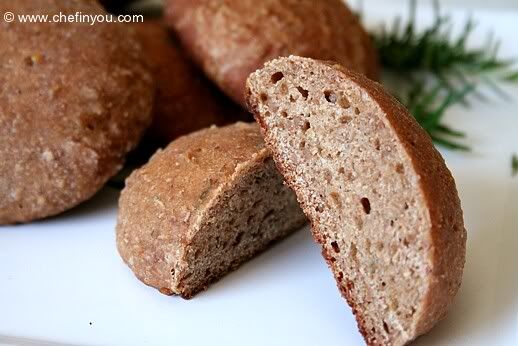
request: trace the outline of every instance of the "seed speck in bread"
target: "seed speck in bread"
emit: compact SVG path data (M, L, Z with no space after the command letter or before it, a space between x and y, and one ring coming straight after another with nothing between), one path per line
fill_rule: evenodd
M465 259L466 234L461 207L454 180L443 159L433 145L431 139L404 107L374 82L337 64L298 57L288 57L272 61L250 76L247 83L248 103L262 129L266 143L287 183L296 193L301 206L311 222L314 237L322 246L322 252L335 277L339 288L353 309L361 332L369 345L402 345L431 329L447 312L460 286Z
M301 227L306 221L292 191L284 186L282 178L275 168L271 155L265 147L257 124L236 123L225 127L212 127L179 138L153 156L148 163L131 174L120 197L117 227L117 245L120 255L140 280L166 294L175 294L189 298L264 249L274 241L284 237Z
M71 208L95 194L121 167L126 153L134 148L151 120L153 85L152 78L143 60L141 49L131 29L123 24L98 23L94 25L75 23L15 23L0 22L0 224L25 222L54 215ZM11 12L17 14L73 14L77 12L94 15L106 13L96 1L38 0L0 1L0 13Z

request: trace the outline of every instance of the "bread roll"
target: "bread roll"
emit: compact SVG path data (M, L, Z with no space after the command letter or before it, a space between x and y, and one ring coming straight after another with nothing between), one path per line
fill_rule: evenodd
M166 294L175 294L189 298L264 249L275 240L282 238L301 227L306 221L292 191L285 187L264 144L256 124L237 123L223 128L212 127L177 139L166 148L153 156L149 163L131 174L120 197L117 227L117 244L120 255L140 280Z
M297 57L290 57L271 61L248 78L248 103L262 129L266 143L287 183L296 193L306 215L312 223L314 237L322 246L322 252L335 277L339 288L355 313L360 331L369 345L402 345L431 329L447 312L460 286L465 258L466 235L461 207L454 180L430 138L403 106L392 97L378 84L338 64Z
M88 25L77 23L14 23L0 23L0 160L0 224L24 222L55 215L73 207L95 194L123 165L125 154L135 146L151 120L151 111L153 87L151 76L143 60L141 48L130 29L123 24L103 23ZM0 13L54 15L80 12L85 15L105 14L104 10L94 1L38 0L0 1Z
M167 0L165 7L166 15L171 26L175 28L187 49L203 68L208 76L238 103L244 105L245 81L249 74L262 66L264 62L276 57L293 54L315 58L335 60L374 79L379 75L375 50L368 35L355 16L347 7L342 0L242 0L238 1L226 0Z

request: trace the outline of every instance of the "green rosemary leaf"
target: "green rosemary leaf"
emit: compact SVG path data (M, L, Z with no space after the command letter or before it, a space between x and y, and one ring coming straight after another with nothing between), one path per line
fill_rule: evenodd
M445 112L447 108L463 99L466 95L474 90L474 85L467 85L460 92L450 91L442 102L436 110L432 112L423 120L421 125L426 129L427 129L431 132L438 126L440 125L440 121Z
M436 135L432 135L432 140L436 143L449 149L463 151L468 151L472 150L468 146L455 142L453 142L437 136Z
M518 71L515 72L511 73L510 73L504 76L503 79L510 82L518 82Z
M445 125L438 125L435 129L436 132L443 133L450 136L455 137L465 137L465 133L464 132L452 129L449 127Z
M476 24L473 19L473 18L469 17L464 27L464 29L457 40L454 47L458 50L460 51L465 50L466 43L467 39L471 34L475 28Z
M496 84L494 80L485 76L481 78L483 79L485 84L494 91L494 93L498 95L503 99L509 101L510 99L510 97L508 93L503 90L500 86Z
M418 33L415 27L416 5L416 0L410 0L410 18L405 26L401 24L401 17L396 18L391 30L382 30L381 32L372 34L373 40L378 49L380 60L385 69L408 72L424 71L435 77L439 74L449 74L453 69L461 67L465 70L469 70L473 78L479 78L481 75L500 71L507 75L517 72L513 69L514 61L499 59L498 54L500 42L495 40L490 34L486 45L475 49L469 49L466 44L470 36L476 27L476 24L472 18L468 18L461 33L455 38L451 37L452 22L450 16L441 14L438 2L434 1L435 19L431 26ZM497 80L514 81L507 79L496 76ZM403 26L404 30L399 29Z
M518 156L517 154L513 154L511 159L511 163L512 175L513 177L517 175L518 175Z

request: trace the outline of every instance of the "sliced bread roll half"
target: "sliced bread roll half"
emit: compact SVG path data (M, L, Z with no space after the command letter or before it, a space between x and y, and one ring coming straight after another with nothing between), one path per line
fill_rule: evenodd
M131 174L120 197L117 231L117 244L120 255L140 280L166 294L175 294L189 298L267 247L272 242L283 237L300 228L306 221L292 191L283 185L283 178L276 170L270 154L265 147L257 124L237 123L223 128L211 127L177 139L165 149L156 153L146 165Z
M454 180L443 159L434 147L430 138L403 106L393 98L378 84L337 64L292 56L272 61L251 75L247 83L247 101L262 129L266 143L287 183L295 191L305 213L311 222L314 237L322 246L322 251L342 293L355 313L359 328L368 344L402 345L431 329L447 312L460 286L465 258L466 235L461 207Z

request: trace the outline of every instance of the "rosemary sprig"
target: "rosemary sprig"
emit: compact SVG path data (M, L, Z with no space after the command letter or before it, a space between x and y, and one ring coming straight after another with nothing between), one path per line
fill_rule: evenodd
M397 17L391 29L383 27L381 32L372 34L373 40L377 48L380 60L384 68L397 72L402 72L409 74L426 72L437 79L447 80L452 84L466 85L470 80L489 84L501 81L518 82L518 70L513 69L514 60L506 60L498 58L500 42L494 39L493 35L489 35L487 43L483 46L478 48L468 48L467 43L476 25L471 18L467 20L461 33L454 39L451 34L452 21L450 16L442 14L437 0L433 1L434 5L435 18L431 26L420 32L416 29L416 0L410 0L410 20L401 28L401 18Z
M379 57L384 70L390 78L385 81L386 86L403 102L436 143L453 149L468 150L467 146L458 143L458 138L465 136L462 132L448 128L441 121L447 109L456 104L469 105L468 94L484 102L489 99L479 90L478 85L485 85L500 97L506 98L505 92L498 84L502 82L518 83L518 73L513 60L506 60L498 58L499 43L489 34L487 44L478 48L469 48L467 43L476 25L472 19L467 20L461 33L454 38L451 33L452 24L451 17L441 13L438 1L434 0L435 19L429 27L421 31L416 29L416 0L410 0L410 19L404 25L400 16L396 18L390 29L383 27L381 31L370 34L377 48Z
M513 154L511 159L511 163L512 175L513 177L517 175L518 175L518 156L517 154Z
M454 104L464 99L466 95L474 90L474 85L465 85L462 90L456 90L446 87L440 82L431 88L425 86L423 82L415 82L415 89L411 89L405 97L399 97L400 101L406 105L411 113L421 125L430 135L436 143L451 149L467 151L470 148L456 141L466 135L462 132L451 128L441 123L441 120L446 110Z

